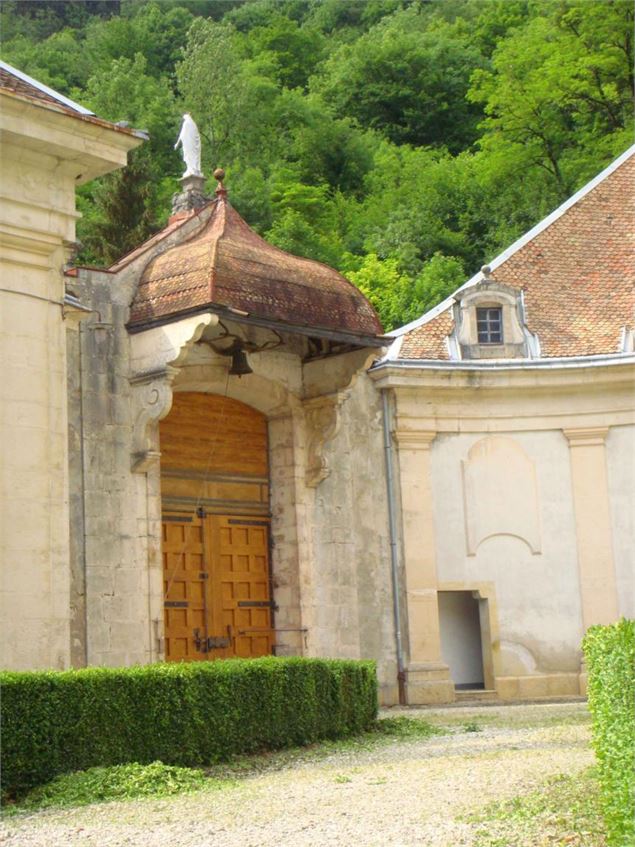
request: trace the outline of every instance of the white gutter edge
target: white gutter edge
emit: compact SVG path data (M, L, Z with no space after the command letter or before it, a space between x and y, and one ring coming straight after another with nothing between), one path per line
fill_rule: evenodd
M589 367L612 366L628 364L635 364L635 352L625 354L617 354L552 358L546 359L520 360L516 361L512 360L463 360L459 361L420 359L408 359L380 360L369 370L376 371L382 368L391 367L406 370L420 369L424 370L469 371L493 371L557 369L562 368L569 369Z
M95 116L95 113L82 106L69 98L68 98L51 88L36 80L25 73L0 60L0 68L2 68L23 81L29 84L63 104L71 108L81 114L89 116Z

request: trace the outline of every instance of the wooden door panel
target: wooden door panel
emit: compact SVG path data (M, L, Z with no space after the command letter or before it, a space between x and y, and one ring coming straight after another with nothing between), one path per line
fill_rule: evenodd
M197 647L193 634L198 629L202 638L206 637L207 619L207 586L203 526L200 518L178 515L165 515L162 528L163 534L162 552L163 556L164 588L165 656L168 661L195 661L207 658Z
M272 610L270 604L271 592L269 568L268 525L267 521L229 516L211 516L208 520L211 525L211 535L215 539L214 552L214 583L219 588L215 610L224 632L231 634L233 654L240 657L251 657L271 654L273 646Z

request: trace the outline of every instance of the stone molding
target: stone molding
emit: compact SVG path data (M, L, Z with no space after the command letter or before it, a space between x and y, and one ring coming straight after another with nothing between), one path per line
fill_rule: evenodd
M600 426L596 427L587 427L581 428L563 429L563 433L568 440L570 448L589 446L600 446L604 445L609 430L609 426Z
M432 443L436 438L438 433L435 431L422 431L400 430L398 429L394 431L393 435L400 449L400 448L419 450L425 450L429 449Z

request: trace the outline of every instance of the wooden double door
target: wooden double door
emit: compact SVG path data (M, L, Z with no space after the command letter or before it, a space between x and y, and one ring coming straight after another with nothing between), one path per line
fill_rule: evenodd
M235 400L215 395L189 392L175 393L172 411L160 424L164 592L165 656L168 661L191 661L235 657L256 657L273 653L274 641L269 548L269 523L267 421L259 412Z
M164 596L165 614L165 656L168 661L188 661L235 657L248 658L272 654L273 646L272 610L269 563L268 534L269 527L266 519L236 516L199 515L164 514L163 521Z

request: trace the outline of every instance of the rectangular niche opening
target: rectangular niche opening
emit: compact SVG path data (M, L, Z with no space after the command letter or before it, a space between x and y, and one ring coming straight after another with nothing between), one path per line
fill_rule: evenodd
M442 656L449 669L456 690L481 690L485 689L479 601L475 599L472 591L438 591L441 646Z

